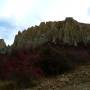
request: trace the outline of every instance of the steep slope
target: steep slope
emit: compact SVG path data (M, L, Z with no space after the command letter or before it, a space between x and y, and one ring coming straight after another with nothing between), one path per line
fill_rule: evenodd
M85 45L90 44L90 24L88 24L80 23L75 20L71 17L66 18L64 21L50 22L52 21L48 22L40 22L42 23L38 26L33 27L29 28L26 30L25 30L22 32L19 31L15 38L14 42L13 47L17 48L20 47L29 47L31 46L35 47L44 43L49 42L47 41L52 41L53 43L57 43L57 42L61 44L65 44L72 45L76 46L82 43Z

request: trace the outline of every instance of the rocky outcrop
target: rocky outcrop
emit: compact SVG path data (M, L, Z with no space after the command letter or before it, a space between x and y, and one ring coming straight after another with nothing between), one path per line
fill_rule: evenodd
M40 22L42 23L38 26L33 27L29 28L26 30L22 32L18 32L18 33L15 38L14 42L13 47L27 47L30 46L28 47L32 46L35 47L44 43L50 41L53 43L57 43L57 41L60 43L71 45L77 46L80 43L86 44L84 45L90 44L90 24L87 24L81 23L75 20L71 17L67 17L64 21L56 21L58 22L54 21L55 22L50 21L45 23L46 22Z
M6 46L6 45L3 39L0 39L0 49L3 48L7 47Z
M0 54L3 53L1 54L5 54L7 49L6 48L6 44L3 39L0 39Z

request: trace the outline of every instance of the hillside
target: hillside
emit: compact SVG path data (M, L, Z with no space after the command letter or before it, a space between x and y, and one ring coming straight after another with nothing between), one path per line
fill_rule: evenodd
M52 82L52 78L53 79L55 80L56 85L55 87L58 87L57 84L58 83L56 77L58 77L58 79L61 79L60 76L65 75L67 76L63 77L67 82L65 85L66 85L65 90L66 89L71 81L66 78L69 73L71 76L71 78L73 82L74 78L72 79L72 71L74 73L75 71L76 79L77 81L80 76L82 76L82 78L85 78L85 74L83 77L82 74L84 73L79 71L79 67L86 65L85 68L81 68L81 71L88 69L90 65L90 24L87 24L81 23L77 21L70 17L69 17L62 21L57 21L51 22L53 21L45 22L40 22L42 23L38 26L31 27L26 30L25 30L22 32L19 31L15 38L13 45L9 46L5 46L2 50L3 52L0 51L0 90L23 90L28 88L33 89L34 86L38 85L41 89L38 89L38 87L35 87L35 90L45 90L42 88L47 88L47 90L54 90L56 89L52 89L53 85L54 86L54 82ZM39 86L39 81L42 80L40 85L44 84L44 86ZM88 76L90 75L89 71L85 71L85 73L88 72ZM50 80L50 82L48 85L48 80ZM45 79L47 79L47 81L44 82ZM51 88L48 88L49 85ZM60 90L60 86L59 88L58 90ZM62 84L64 83L59 82ZM4 42L5 41L1 40L2 41ZM3 44L4 47L5 44ZM88 68L87 66L88 63ZM46 87L45 85L46 82Z
M0 39L0 49L3 48L7 47L6 46L6 45L3 39Z

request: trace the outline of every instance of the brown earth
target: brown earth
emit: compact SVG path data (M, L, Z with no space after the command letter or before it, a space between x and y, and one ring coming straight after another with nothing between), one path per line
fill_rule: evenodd
M76 70L69 73L64 74L54 77L44 78L40 79L40 80L39 84L35 87L34 87L31 89L26 89L29 90L90 90L90 64L86 64L88 65L82 65L76 69Z

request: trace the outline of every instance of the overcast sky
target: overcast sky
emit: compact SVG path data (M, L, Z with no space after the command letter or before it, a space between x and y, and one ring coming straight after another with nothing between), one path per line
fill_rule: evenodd
M2 38L6 40L4 41L8 44L12 44L13 43L15 34L20 30L21 31L30 26L39 25L40 22L45 21L57 21L65 19L65 17L72 17L77 20L81 22L90 23L90 0L0 0L0 38Z

